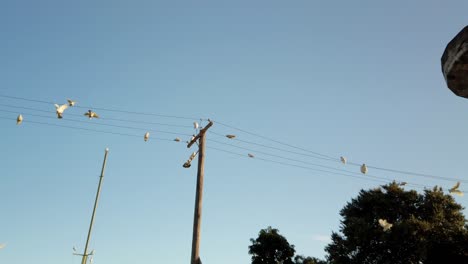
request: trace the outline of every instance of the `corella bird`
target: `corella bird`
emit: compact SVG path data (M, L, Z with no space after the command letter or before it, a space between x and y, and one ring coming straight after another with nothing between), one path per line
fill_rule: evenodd
M179 142L181 141L181 139L177 137L174 139L174 141Z
M382 227L384 232L385 232L391 229L393 225L393 224L387 222L387 220L383 219L379 219L378 221L380 226Z
M77 102L70 99L67 99L68 105L71 107L73 107L76 103Z
M194 125L194 129L198 129L199 127L199 126L198 122L194 122L193 125Z
M150 134L149 132L146 132L144 136L144 140L145 142L148 141Z
M360 168L361 173L366 174L368 171L367 166L364 164L362 164Z
M21 124L23 120L23 116L21 114L19 115L18 115L17 119L17 123L15 124L20 125Z
M346 157L341 156L340 159L343 164L346 164L347 162L347 161Z
M56 112L57 116L59 119L63 118L63 113L69 106L70 105L66 104L61 105L55 104Z
M99 118L99 117L96 113L91 110L87 110L89 111L84 114L84 115L89 117L89 119L95 118Z
M253 158L255 157L253 154L249 153L248 152L248 157Z
M230 139L233 139L237 136L230 134L226 135L226 137Z
M453 187L449 189L449 193L458 194L456 195L463 196L464 194L463 192L459 190L460 184L460 182L457 182Z

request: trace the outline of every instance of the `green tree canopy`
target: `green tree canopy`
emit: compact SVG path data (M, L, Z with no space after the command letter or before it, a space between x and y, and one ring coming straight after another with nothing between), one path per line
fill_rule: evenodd
M328 255L328 262L336 264L400 264L463 263L468 263L468 234L465 217L462 213L462 206L456 203L452 197L443 193L442 189L436 187L431 190L425 190L422 195L414 191L406 191L398 184L394 182L379 188L360 192L357 198L351 200L339 213L343 218L339 233L332 233L332 241L326 248ZM393 226L388 225L385 230L378 220L383 219Z
M286 238L279 234L279 230L269 227L260 231L257 239L251 239L252 245L249 246L249 252L252 256L252 264L294 264L292 259L295 253L294 245L290 245Z

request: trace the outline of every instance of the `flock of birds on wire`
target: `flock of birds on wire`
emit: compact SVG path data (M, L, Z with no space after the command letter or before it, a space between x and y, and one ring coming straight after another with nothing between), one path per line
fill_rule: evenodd
M58 119L62 119L65 111L70 107L74 107L77 102L71 99L67 99L67 103L62 105L54 104L56 110L56 114ZM449 193L454 194L461 196L464 194L459 188L460 186L460 182L457 182L453 187L449 189ZM188 168L191 166L191 162L196 156L199 152L193 152L187 161L183 165L184 168ZM83 114L90 119L99 118L99 116L95 111L89 110ZM360 171L363 175L368 173L368 168L365 163L360 166ZM23 118L22 114L19 114L16 121L16 124L19 125L23 122ZM145 142L149 140L150 136L150 132L146 132L143 137L143 139ZM347 158L342 156L341 155L340 160L342 164L347 164ZM229 139L235 139L236 135L232 134L228 134L224 136ZM194 122L193 125L196 132L200 128L198 122ZM247 155L250 158L254 158L255 156L249 152ZM173 140L180 143L181 139L177 137ZM402 181L401 185L405 185L407 183ZM196 137L193 135L190 141L191 141Z
M67 99L67 103L61 105L55 104L56 115L58 119L62 119L65 111L70 107L74 107L77 102L71 99ZM378 223L384 232L389 232L394 224L388 222L386 219L378 219ZM458 195L462 197L464 193L459 189L460 185L459 180L453 187L449 189L449 193ZM183 165L184 168L189 168L193 159L195 158L199 151L192 153L187 161ZM90 119L99 118L99 116L95 111L89 110L83 114ZM360 171L363 175L368 173L368 168L365 163L360 166ZM16 124L19 125L24 121L22 114L19 114L16 120ZM144 142L148 141L150 137L150 133L146 132L143 137ZM340 160L342 164L347 164L347 158L342 156L341 155ZM237 135L228 134L224 136L229 139L235 139ZM196 131L200 128L198 122L194 122L193 126ZM255 156L249 152L247 155L250 158L254 158ZM173 140L180 143L181 139L177 137ZM7 244L0 244L0 249L3 249ZM188 143L195 139L195 135L193 135ZM406 185L406 182L401 182L400 184L401 186ZM77 254L74 246L74 254ZM88 255L94 255L94 250L93 252Z

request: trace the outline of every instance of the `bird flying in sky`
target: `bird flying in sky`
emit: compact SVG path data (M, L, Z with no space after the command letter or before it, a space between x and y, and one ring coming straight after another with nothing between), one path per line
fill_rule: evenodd
M347 161L346 157L341 156L340 159L343 164L346 164L347 162Z
M17 119L17 123L15 124L20 125L21 124L23 120L23 116L21 114L19 115L18 115Z
M67 99L68 105L71 107L73 107L76 103L77 102L70 99Z
M61 105L55 104L56 112L57 116L59 119L63 118L63 112L69 107L68 104L65 104Z
M449 189L449 193L458 194L456 195L463 196L464 194L463 192L459 190L460 184L460 182L457 182L453 187Z
M89 111L84 114L84 115L89 117L89 119L95 118L99 118L99 117L96 113L91 110L87 110Z

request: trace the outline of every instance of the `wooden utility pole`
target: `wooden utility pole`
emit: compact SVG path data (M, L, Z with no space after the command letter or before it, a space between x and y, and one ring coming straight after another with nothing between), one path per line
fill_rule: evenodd
M204 177L204 170L205 148L206 132L214 123L210 121L205 127L201 129L198 135L197 135L188 143L187 147L189 148L198 140L199 144L198 163L197 180L196 193L194 215L193 232L192 243L191 264L200 264L199 250L200 242L200 232L202 209L203 183Z

